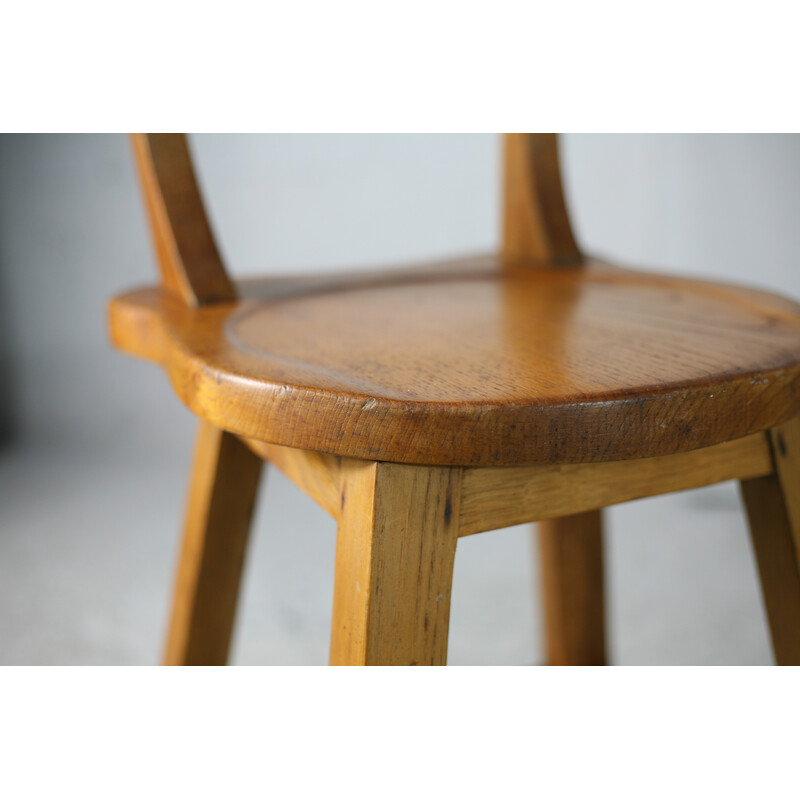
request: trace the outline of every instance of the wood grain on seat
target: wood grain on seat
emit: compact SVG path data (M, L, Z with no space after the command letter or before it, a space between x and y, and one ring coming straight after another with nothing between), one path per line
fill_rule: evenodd
M405 463L465 465L501 465L612 461L682 452L734 439L779 424L798 412L800 399L796 378L800 369L800 306L779 297L720 284L635 272L590 260L580 269L539 270L493 258L474 258L421 269L324 278L270 279L239 284L240 301L191 309L157 288L118 297L111 307L113 339L120 347L163 363L181 399L198 415L238 434L278 444L358 458Z
M161 286L120 295L110 305L111 336L117 347L163 365L180 399L201 418L166 658L168 663L222 663L227 658L247 534L262 458L269 460L338 520L331 649L334 664L443 664L446 659L450 594L457 537L542 519L540 555L550 664L606 663L602 506L739 478L746 501L777 661L800 664L800 504L796 490L800 467L800 305L761 291L621 269L584 256L573 235L563 192L555 134L505 135L502 254L400 270L232 282L223 266L202 202L185 137L179 134L136 134L134 145L161 274Z

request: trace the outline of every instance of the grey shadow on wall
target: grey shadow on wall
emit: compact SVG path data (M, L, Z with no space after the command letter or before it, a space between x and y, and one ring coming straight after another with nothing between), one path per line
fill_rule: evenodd
M12 200L10 196L11 188L8 178L8 162L11 157L11 152L13 135L0 134L0 447L5 447L15 440L19 431L20 419L17 401L17 384L13 348L13 337L10 323L11 315L11 299L7 272L10 268L10 259L7 247L7 240L4 222L7 218L7 209Z

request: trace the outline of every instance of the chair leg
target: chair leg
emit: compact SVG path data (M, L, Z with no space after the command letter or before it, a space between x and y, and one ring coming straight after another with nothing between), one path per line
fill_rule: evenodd
M749 521L776 662L781 665L800 665L800 418L770 431L769 436L772 446L775 469L773 475L742 481L740 485Z
M436 468L368 462L350 464L343 474L340 517L337 539L330 664L335 665L443 665L446 661L451 586L458 528L461 468Z
M602 526L602 512L598 510L545 521L538 523L540 563L548 664L553 665L604 665L606 660Z
M171 620L164 662L169 665L221 665L226 664L234 621L241 575L262 463L237 437L201 420L196 446L182 546L175 586Z

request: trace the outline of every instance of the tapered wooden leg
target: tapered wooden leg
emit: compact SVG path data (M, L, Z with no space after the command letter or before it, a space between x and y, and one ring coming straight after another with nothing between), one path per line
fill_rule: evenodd
M794 420L770 432L769 436L773 450L775 470L773 475L742 481L741 488L750 525L751 537L755 551L776 662L782 665L800 665L800 420Z
M226 663L234 621L241 575L253 509L263 462L233 435L201 421L198 434L181 553L178 568L165 660L167 665L222 665Z
M538 523L539 547L548 663L552 665L602 665L606 663L602 522L602 511L592 511L545 521Z
M381 463L350 463L343 474L340 516L337 543L330 664L335 665L443 665L446 661L451 586L459 515L461 470L457 468L434 468Z

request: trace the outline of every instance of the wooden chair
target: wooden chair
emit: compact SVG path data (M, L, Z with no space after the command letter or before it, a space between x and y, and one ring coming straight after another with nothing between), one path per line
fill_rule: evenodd
M445 664L451 584L457 538L520 523L539 520L548 659L551 664L602 664L606 661L600 508L622 501L740 479L753 539L776 658L781 664L800 664L800 381L800 306L771 294L706 282L631 271L583 256L573 238L562 192L554 134L505 135L505 216L502 254L400 270L231 282L222 264L202 204L183 135L134 135L135 150L160 266L162 285L121 295L110 303L110 335L118 348L161 364L180 398L201 420L166 655L168 664L224 664L227 658L247 537L262 460L273 463L338 520L330 661L334 664Z

